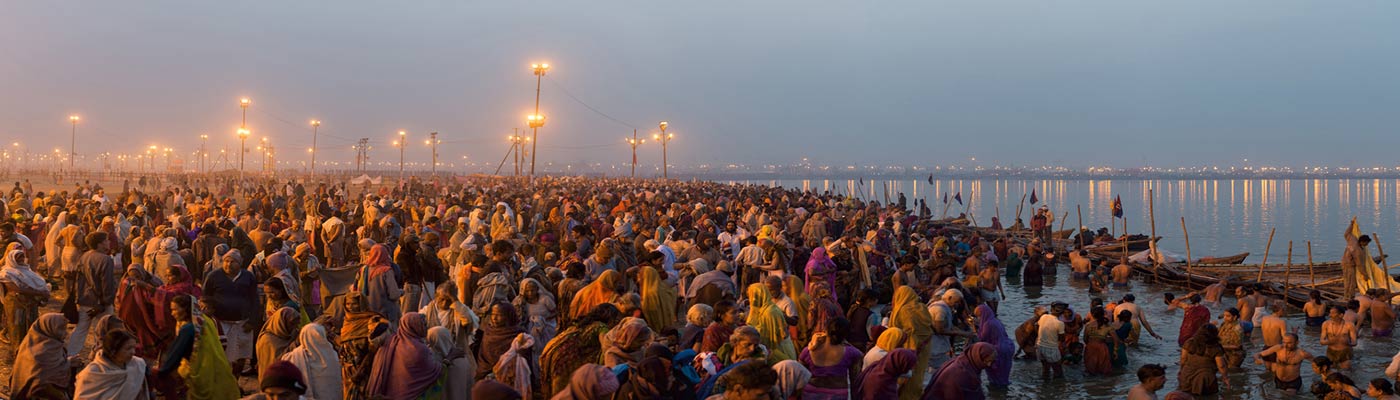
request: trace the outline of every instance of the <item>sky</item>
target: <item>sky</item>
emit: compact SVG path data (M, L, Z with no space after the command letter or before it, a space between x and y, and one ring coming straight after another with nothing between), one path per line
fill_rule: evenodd
M40 152L69 146L69 114L79 114L77 153L137 153L151 144L193 153L201 134L210 134L209 147L236 149L240 96L253 100L247 118L255 140L267 136L284 161L303 161L312 142L310 119L323 120L317 139L318 160L352 161L354 139L370 138L374 161L397 162L396 131L408 131L407 160L430 158L426 133L440 132L442 160L496 163L508 150L507 136L533 111L535 81L528 64L548 62L539 102L548 124L538 132L539 163L626 163L632 155L624 137L656 134L658 121L667 121L676 138L668 145L671 164L789 164L808 158L818 164L1173 166L1252 164L1290 166L1396 166L1400 132L1400 1L1376 0L1335 2L1280 0L1196 1L715 1L267 1L225 2L76 0L0 2L0 137ZM661 148L650 141L637 149L642 166L660 163Z

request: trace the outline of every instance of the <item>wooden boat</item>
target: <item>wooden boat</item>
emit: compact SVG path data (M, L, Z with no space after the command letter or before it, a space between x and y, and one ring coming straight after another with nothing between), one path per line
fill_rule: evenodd
M1106 243L1101 243L1085 246L1085 250L1096 253L1100 252L1121 253L1124 246L1124 242L1121 238L1112 242ZM1134 253L1146 250L1150 247L1150 242L1158 241L1162 237L1147 238L1128 240L1126 246L1129 251Z
M1222 257L1204 257L1194 262L1197 264L1220 264L1231 265L1242 264L1245 259L1250 255L1249 251L1244 253Z
M1074 231L1073 229L1064 229L1066 230L1053 231L1051 234L1052 239L1066 239L1070 238Z

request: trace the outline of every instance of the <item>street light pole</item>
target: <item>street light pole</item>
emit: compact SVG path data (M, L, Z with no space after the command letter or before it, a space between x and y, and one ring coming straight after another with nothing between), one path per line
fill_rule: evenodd
M406 132L401 130L398 133L400 139L394 143L400 148L400 160L399 164L400 168L400 181L402 182L404 179L404 153L406 137Z
M538 128L543 126L543 118L539 116L540 89L542 78L550 67L548 63L532 64L532 68L537 78L537 89L535 105L535 115L539 120L538 125L532 125L533 132L532 137L531 160L530 174L532 178L535 173L535 157L537 142L537 138Z
M246 128L242 128L237 131L237 135L240 140L239 165L239 181L241 182L244 178L244 171L245 169L244 164L246 149L246 140L251 133Z
M438 154L437 147L440 142L437 138L438 132L431 132L428 142L431 146L432 158L432 162L431 173L433 177L436 177L436 167L438 163Z
M667 122L663 121L659 123L659 125L661 131L661 135L654 135L654 138L660 141L663 147L663 179L669 179L668 170L669 165L668 161L667 146L669 140L673 138L675 134L668 134L665 132L668 126Z
M201 134L200 137L201 137L200 158L200 171L205 173L209 172L206 167L207 155L206 147L208 138L208 134Z
M631 177L635 179L635 174L637 162L637 158L636 151L638 145L642 144L646 140L637 138L637 131L638 130L634 129L634 134L632 138L627 140L631 147L632 152L631 173Z
M311 153L311 157L310 174L313 179L315 175L316 156L318 131L321 124L321 120L312 120L311 124L313 127L313 144L310 153Z
M81 117L74 115L70 115L70 121L72 126L70 136L70 159L69 168L71 171L74 167L74 163L76 158L76 126Z

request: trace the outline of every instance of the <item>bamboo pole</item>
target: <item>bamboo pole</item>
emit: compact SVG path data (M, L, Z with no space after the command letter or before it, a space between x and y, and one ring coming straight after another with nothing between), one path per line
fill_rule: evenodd
M1289 305L1287 300L1290 294L1291 278L1291 270L1293 266L1292 262L1293 242L1291 239L1288 244L1287 258L1285 270L1284 295L1284 311L1286 312Z
M1264 268L1267 263L1273 237L1274 237L1275 229L1271 227L1271 232L1267 242L1263 260L1260 265L1259 272L1256 282L1262 282L1262 279Z
M1387 275L1389 267L1384 251L1377 233L1373 232L1372 237L1373 240L1377 245L1379 255L1381 258L1381 270L1385 271Z
M999 205L996 205L995 208L995 212L994 217L999 221L1001 220L999 214Z
M1017 208L1016 217L1017 220L1020 220L1022 213L1023 208L1027 195L1028 194L1023 193L1023 195Z
M1191 250L1189 236L1189 232L1185 223L1184 217L1180 218L1185 243L1187 256L1186 261L1187 283L1189 288L1190 277L1191 275L1192 261Z
M1155 189L1149 189L1149 210L1150 232L1150 239L1156 239L1155 222ZM1149 247L1152 251L1150 253L1150 258L1153 264L1153 271L1154 281L1158 280L1158 269L1159 263L1157 255L1157 248L1154 240L1149 242Z
M1312 255L1312 250L1310 241L1306 242L1307 249L1308 265L1311 284L1309 285L1315 290L1317 285L1315 277L1314 265Z
M1124 230L1124 234L1122 240L1122 250L1123 252L1122 259L1119 259L1120 263L1126 264L1126 259L1128 256L1128 244L1129 234L1128 234L1126 217L1122 218L1122 223ZM1149 246L1151 246L1151 238L1149 238Z
M1076 237L1078 241L1078 248L1082 249L1084 245L1083 240L1084 239L1083 234L1082 209L1081 205L1076 205L1076 211L1077 215L1078 223L1076 230Z

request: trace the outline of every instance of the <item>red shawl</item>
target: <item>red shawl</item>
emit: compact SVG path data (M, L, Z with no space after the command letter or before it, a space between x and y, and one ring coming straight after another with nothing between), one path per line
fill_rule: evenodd
M1205 306L1199 305L1193 305L1185 311L1178 339L1178 344L1182 345L1193 336L1194 336L1199 329L1210 321L1210 311Z
M174 332L173 329L165 330L160 329L160 321L170 319L168 300L160 306L153 306L157 303L155 290L138 285L131 277L124 277L118 289L115 311L117 315L124 323L127 329L137 337L139 344L136 355L149 359L155 359L159 354L165 345L165 338ZM139 266L128 270L139 271L144 274ZM163 314L160 310L167 310Z

